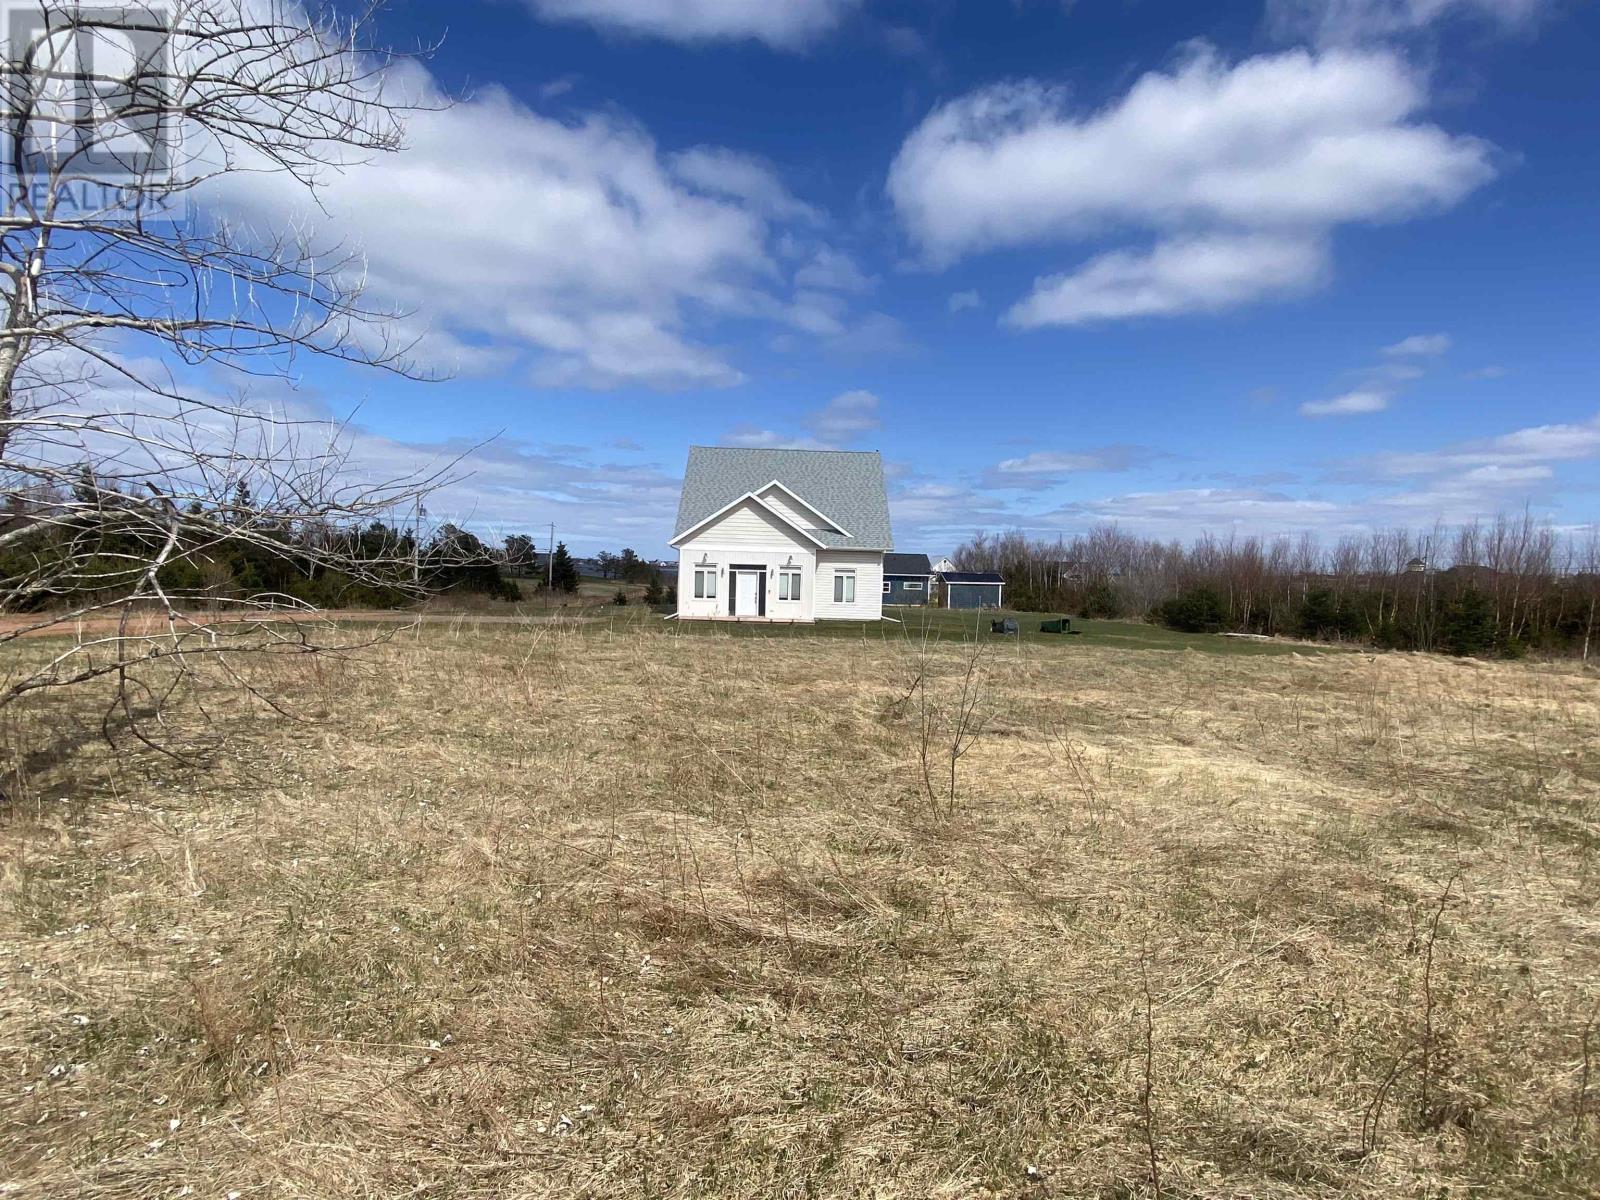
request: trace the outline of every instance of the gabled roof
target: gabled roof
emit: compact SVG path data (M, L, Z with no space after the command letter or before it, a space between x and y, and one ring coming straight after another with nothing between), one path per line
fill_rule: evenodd
M827 548L827 543L823 542L816 532L797 523L780 510L764 501L756 492L752 491L744 494L675 536L669 544L674 544L696 532L731 510L746 502L819 547Z
M884 555L883 572L886 576L911 576L920 577L931 576L933 572L927 554L908 554L892 553Z
M1001 574L993 572L968 572L952 571L940 573L940 579L947 584L968 584L1003 585L1005 581Z
M838 524L834 529L817 528L806 532L819 544L829 548L887 551L893 543L881 457L875 452L788 450L694 446L690 450L673 542L746 497L764 491L775 482L814 512Z

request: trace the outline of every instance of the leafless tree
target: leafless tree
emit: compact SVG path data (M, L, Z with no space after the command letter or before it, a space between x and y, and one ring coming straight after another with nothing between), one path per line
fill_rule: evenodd
M961 569L998 571L1007 577L1007 602L1024 609L1138 617L1158 613L1166 601L1198 588L1216 593L1231 628L1250 632L1364 639L1377 644L1425 650L1449 648L1444 630L1449 615L1484 599L1489 607L1494 645L1508 652L1590 654L1600 607L1600 533L1558 532L1526 511L1456 526L1376 531L1366 536L1346 535L1325 549L1309 533L1295 539L1230 534L1224 538L1201 536L1188 545L1141 538L1105 525L1071 537L1031 540L1018 531L977 535L953 554ZM1331 612L1341 623L1332 627L1307 623Z
M29 694L109 676L125 717L206 661L231 667L242 652L327 649L320 626L279 617L309 608L281 590L218 587L214 577L222 550L243 547L302 571L401 588L416 586L415 541L392 533L452 471L435 463L399 478L371 479L352 460L346 430L306 416L304 405L267 406L251 393L269 379L284 389L304 355L326 356L415 376L395 314L369 303L359 254L291 224L268 230L230 219L221 197L242 178L290 177L312 202L327 175L401 148L407 102L391 93L392 57L365 44L372 11L342 19L279 0L155 0L146 11L47 1L10 19L0 92L7 195L0 237L0 646L39 633L75 634L0 678L0 709ZM387 540L352 536L386 520Z

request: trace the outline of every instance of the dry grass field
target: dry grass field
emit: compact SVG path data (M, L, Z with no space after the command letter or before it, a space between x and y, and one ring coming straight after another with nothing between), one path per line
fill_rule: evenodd
M293 698L294 723L221 687L201 697L226 741L200 769L98 741L99 707L87 696L44 703L4 729L13 757L50 732L72 747L55 761L33 757L0 828L0 1192L72 1197L879 1197L1593 1196L1600 1187L1600 676L1572 666L1494 665L1401 655L1234 657L1069 645L992 648L975 664L960 644L712 637L585 626L409 631L351 661L292 659L253 666ZM169 719L199 728L192 704Z

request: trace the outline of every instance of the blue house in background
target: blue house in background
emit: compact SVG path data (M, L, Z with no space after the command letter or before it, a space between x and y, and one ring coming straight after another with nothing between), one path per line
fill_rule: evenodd
M885 553L883 563L883 591L882 604L887 605L927 605L931 600L933 573L928 557L924 554Z

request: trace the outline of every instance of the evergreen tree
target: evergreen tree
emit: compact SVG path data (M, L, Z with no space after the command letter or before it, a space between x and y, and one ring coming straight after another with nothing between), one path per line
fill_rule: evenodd
M638 582L650 568L642 561L634 550L630 548L624 548L618 562L618 569L621 579L626 582Z
M1219 593L1211 587L1196 587L1168 600L1156 610L1161 622L1171 628L1187 632L1216 632L1224 628L1228 619L1227 607Z
M1496 629L1493 608L1489 597L1475 587L1469 587L1444 606L1440 614L1438 630L1438 646L1444 652L1459 656L1475 656L1484 654L1494 646L1496 639Z
M551 584L554 590L570 593L577 591L579 583L579 576L575 565L564 543L558 542L553 557L551 567Z

